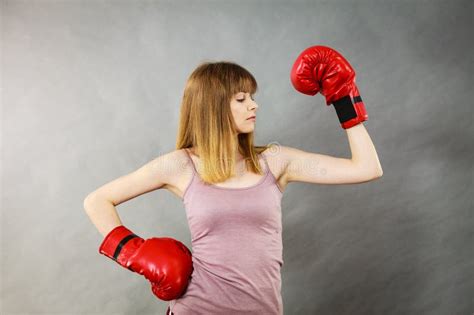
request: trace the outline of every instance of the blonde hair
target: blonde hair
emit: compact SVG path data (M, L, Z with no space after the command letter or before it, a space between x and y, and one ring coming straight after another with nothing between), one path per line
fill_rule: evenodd
M251 73L239 65L229 61L221 61L219 62L202 62L190 75L185 86L180 111L179 129L176 144L176 149L195 147L199 153L199 157L202 164L201 178L204 182L212 184L221 182L235 175L235 166L236 146L244 159L246 168L255 174L263 174L257 155L266 150L270 146L254 146L254 133L240 133L237 138L238 146L235 138L236 130L230 106L231 99L237 93L242 91L254 94L258 88L257 82Z

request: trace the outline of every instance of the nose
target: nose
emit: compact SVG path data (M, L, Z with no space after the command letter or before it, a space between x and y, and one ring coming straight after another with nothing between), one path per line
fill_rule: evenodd
M249 105L248 109L255 109L253 108L257 109L258 108L258 104L254 101L252 101L250 107Z

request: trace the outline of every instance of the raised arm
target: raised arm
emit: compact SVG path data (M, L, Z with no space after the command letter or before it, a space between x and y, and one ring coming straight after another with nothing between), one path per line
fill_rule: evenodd
M305 152L297 149L285 149L283 155L287 162L287 167L284 173L288 182L295 181L328 184L345 184L366 182L381 177L383 173L378 157L371 139L362 123L368 119L368 115L356 84L356 73L347 60L338 52L327 46L316 45L308 48L301 52L294 63L291 71L290 78L293 85L298 92L313 96L320 93L326 98L326 105L333 105L335 109L342 128L346 130L352 155L350 159L333 157L331 156Z
M381 177L383 173L375 148L363 124L359 124L346 130L349 140L352 155L352 159L334 157L332 156L308 152L294 148L283 146L281 148L281 155L286 166L284 173L287 183L294 182L303 182L317 184L350 184L367 182Z

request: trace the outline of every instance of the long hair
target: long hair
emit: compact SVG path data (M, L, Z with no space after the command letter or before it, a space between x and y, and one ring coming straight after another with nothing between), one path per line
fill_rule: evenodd
M237 148L244 159L247 170L257 174L263 174L257 155L266 150L270 146L254 146L254 133L241 133L235 138L237 132L230 105L231 100L234 95L241 91L253 94L257 91L258 85L253 75L241 66L229 61L222 61L218 62L203 62L190 74L185 86L180 111L179 129L176 144L176 149L196 147L202 166L201 179L208 184L219 183L235 175L235 158Z

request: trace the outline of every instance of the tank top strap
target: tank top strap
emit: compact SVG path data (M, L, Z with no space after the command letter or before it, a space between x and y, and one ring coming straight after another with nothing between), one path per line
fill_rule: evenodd
M262 153L259 154L262 156L262 157L265 163L266 167L266 171L269 171L270 167L269 169L269 165L268 162L264 154Z

